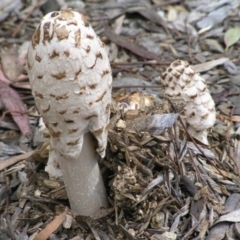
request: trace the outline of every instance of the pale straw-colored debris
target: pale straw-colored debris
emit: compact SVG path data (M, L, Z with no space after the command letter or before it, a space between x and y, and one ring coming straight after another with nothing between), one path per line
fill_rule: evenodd
M181 60L177 60L171 63L171 64L162 75L162 84L165 89L164 93L167 98L175 100L184 101L185 105L184 109L181 113L181 116L185 123L188 131L192 136L205 144L208 144L207 136L208 134L208 129L214 125L216 116L215 108L215 104L211 96L204 79L197 73L194 70L189 64L188 62Z

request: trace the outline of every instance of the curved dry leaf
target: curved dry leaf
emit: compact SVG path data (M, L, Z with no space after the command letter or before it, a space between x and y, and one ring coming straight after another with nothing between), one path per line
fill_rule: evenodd
M195 71L199 73L203 72L208 71L213 68L219 65L223 64L230 59L228 58L222 57L224 58L218 58L220 59L213 60L206 62L202 63L192 66Z
M12 48L4 50L1 51L1 62L3 71L6 77L12 81L17 81L17 79L21 73L23 69L23 65L20 64L18 60L18 54L17 49L16 47L12 47Z
M138 132L147 132L151 134L152 135L159 135L165 131L168 128L172 127L173 125L176 121L179 115L180 114L170 113L168 114L160 114L148 115L144 117L141 117L143 116L137 118L132 121L127 126L127 130L133 129L137 131Z
M221 53L225 52L224 51L224 49L220 43L215 39L205 39L205 42L208 46L210 50L215 51Z
M215 224L221 222L240 222L240 209L236 209L238 210L235 210L231 212L220 217L215 223Z
M229 5L225 5L225 6L219 8L214 10L215 11L210 12L207 16L203 17L200 21L197 22L197 27L201 29L210 26L212 28L223 21L225 19L229 16L232 10L230 6Z
M6 109L9 111L20 130L23 134L24 135L31 133L31 130L28 116L26 107L18 93L7 84L1 81L0 82L0 99Z
M220 223L218 224L211 228L211 229L207 237L206 236L206 240L220 240L224 239L225 235L229 228L229 223Z
M51 234L58 229L58 227L62 224L65 219L66 215L68 211L68 208L66 208L64 212L59 215L51 222L41 231L40 232L34 239L35 240L47 240L48 236L49 238Z
M226 46L226 50L227 52L228 48L238 42L240 38L240 28L238 27L234 27L236 28L232 28L228 29L224 36L224 41Z

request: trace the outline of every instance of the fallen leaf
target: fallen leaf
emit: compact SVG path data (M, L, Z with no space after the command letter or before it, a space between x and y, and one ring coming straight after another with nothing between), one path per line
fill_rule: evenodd
M216 39L205 39L205 42L208 46L210 50L215 51L221 53L225 52L224 51L223 47L219 43Z
M215 67L224 63L230 59L228 58L221 58L219 59L214 60L207 62L203 63L192 66L196 72L200 73L203 72L207 71Z
M11 80L12 81L17 81L18 76L20 75L23 70L23 66L21 65L20 64L18 60L18 52L16 47L12 47L12 48L4 50L1 51L1 59L2 67L3 71L7 78Z
M240 122L240 116L235 115L231 117L231 120L234 122Z
M66 208L64 212L60 214L51 222L41 231L39 233L33 240L47 240L48 236L49 238L51 234L59 228L59 227L63 222L68 211L68 208Z
M4 82L0 81L0 99L4 106L11 115L18 126L23 135L25 135L31 133L31 130L28 116L26 107L18 93L7 84Z
M232 10L230 6L229 5L225 5L225 6L215 9L212 11L210 11L208 15L207 15L197 22L197 27L203 29L201 28L205 28L209 26L212 28L218 24L224 21L230 13ZM209 4L208 3L206 7L208 7ZM202 4L203 6L205 5L203 4ZM217 0L216 2L218 2ZM221 2L220 0L219 2Z
M180 114L170 113L168 114L154 114L150 116L142 116L137 118L132 121L127 126L127 130L134 129L138 132L148 132L152 135L159 135L163 132L168 128L172 127L173 125L176 121L179 115Z
M232 28L228 29L224 36L224 40L226 47L226 51L227 51L229 47L233 45L237 42L239 41L240 37L240 28L238 27L234 27L236 28Z
M137 43L130 42L128 38L116 34L108 27L106 27L104 31L104 34L114 43L123 48L127 49L137 55L143 58L147 59L151 59L160 60L160 56L159 56L154 53L149 51L145 48L136 44Z
M226 201L224 207L225 207L225 211L229 212L235 210L236 208L237 210L240 202L240 194L238 193L234 193L230 195Z
M240 222L240 209L236 209L238 210L235 210L227 214L221 216L215 223L215 224L221 222Z
M207 237L206 236L206 240L223 240L225 236L225 235L228 230L230 226L230 224L228 223L220 223L218 224L211 228L211 229Z
M137 8L136 9L132 8L134 9L129 8L131 9L127 10L128 13L137 12L144 17L149 20L153 22L154 23L161 25L165 30L168 34L169 33L168 29L167 24L163 18L159 15L154 10L150 8L139 8L141 9Z

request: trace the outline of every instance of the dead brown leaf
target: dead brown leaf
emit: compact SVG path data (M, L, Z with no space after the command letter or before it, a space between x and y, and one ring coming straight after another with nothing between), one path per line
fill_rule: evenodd
M40 232L34 239L35 240L46 240L52 233L58 229L58 228L63 222L68 211L68 208L66 207L64 212L55 217L55 219L51 222L41 231Z
M0 82L0 99L4 106L12 116L14 120L18 126L20 130L24 135L27 134L31 133L30 125L26 107L18 93L7 84L1 81Z
M105 27L104 34L113 42L119 46L123 48L127 49L137 55L143 58L148 59L152 59L160 61L160 56L159 56L154 53L149 51L145 48L142 46L135 44L137 43L130 42L128 38L115 34L109 27Z
M19 63L18 58L18 54L17 49L16 47L12 47L12 48L4 50L2 50L1 55L1 60L2 68L6 77L12 81L17 81L18 76L20 75L23 69L23 66Z

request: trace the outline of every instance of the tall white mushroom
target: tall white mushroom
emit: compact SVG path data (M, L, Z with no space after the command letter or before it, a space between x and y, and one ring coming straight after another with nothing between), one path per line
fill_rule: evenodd
M99 156L104 157L107 144L107 126L109 121L110 111L112 81L111 70L107 54L102 43L84 16L77 12L69 10L48 13L42 20L34 34L28 52L27 69L36 105L50 133L51 139L51 150L49 157L47 170L51 176L60 177L62 171L70 203L72 209L82 215L93 215L102 207L106 207L108 204L106 192L97 160ZM52 165L60 164L61 172L55 170ZM97 139L96 144L92 136Z
M211 96L204 79L197 73L194 70L187 61L177 60L171 63L171 64L162 75L162 84L165 89L165 95L171 99L179 100L185 102L185 107L181 114L182 119L184 120L187 126L188 131L192 136L205 144L208 144L208 140L207 138L208 132L207 130L214 125L216 116L215 108L215 104Z

